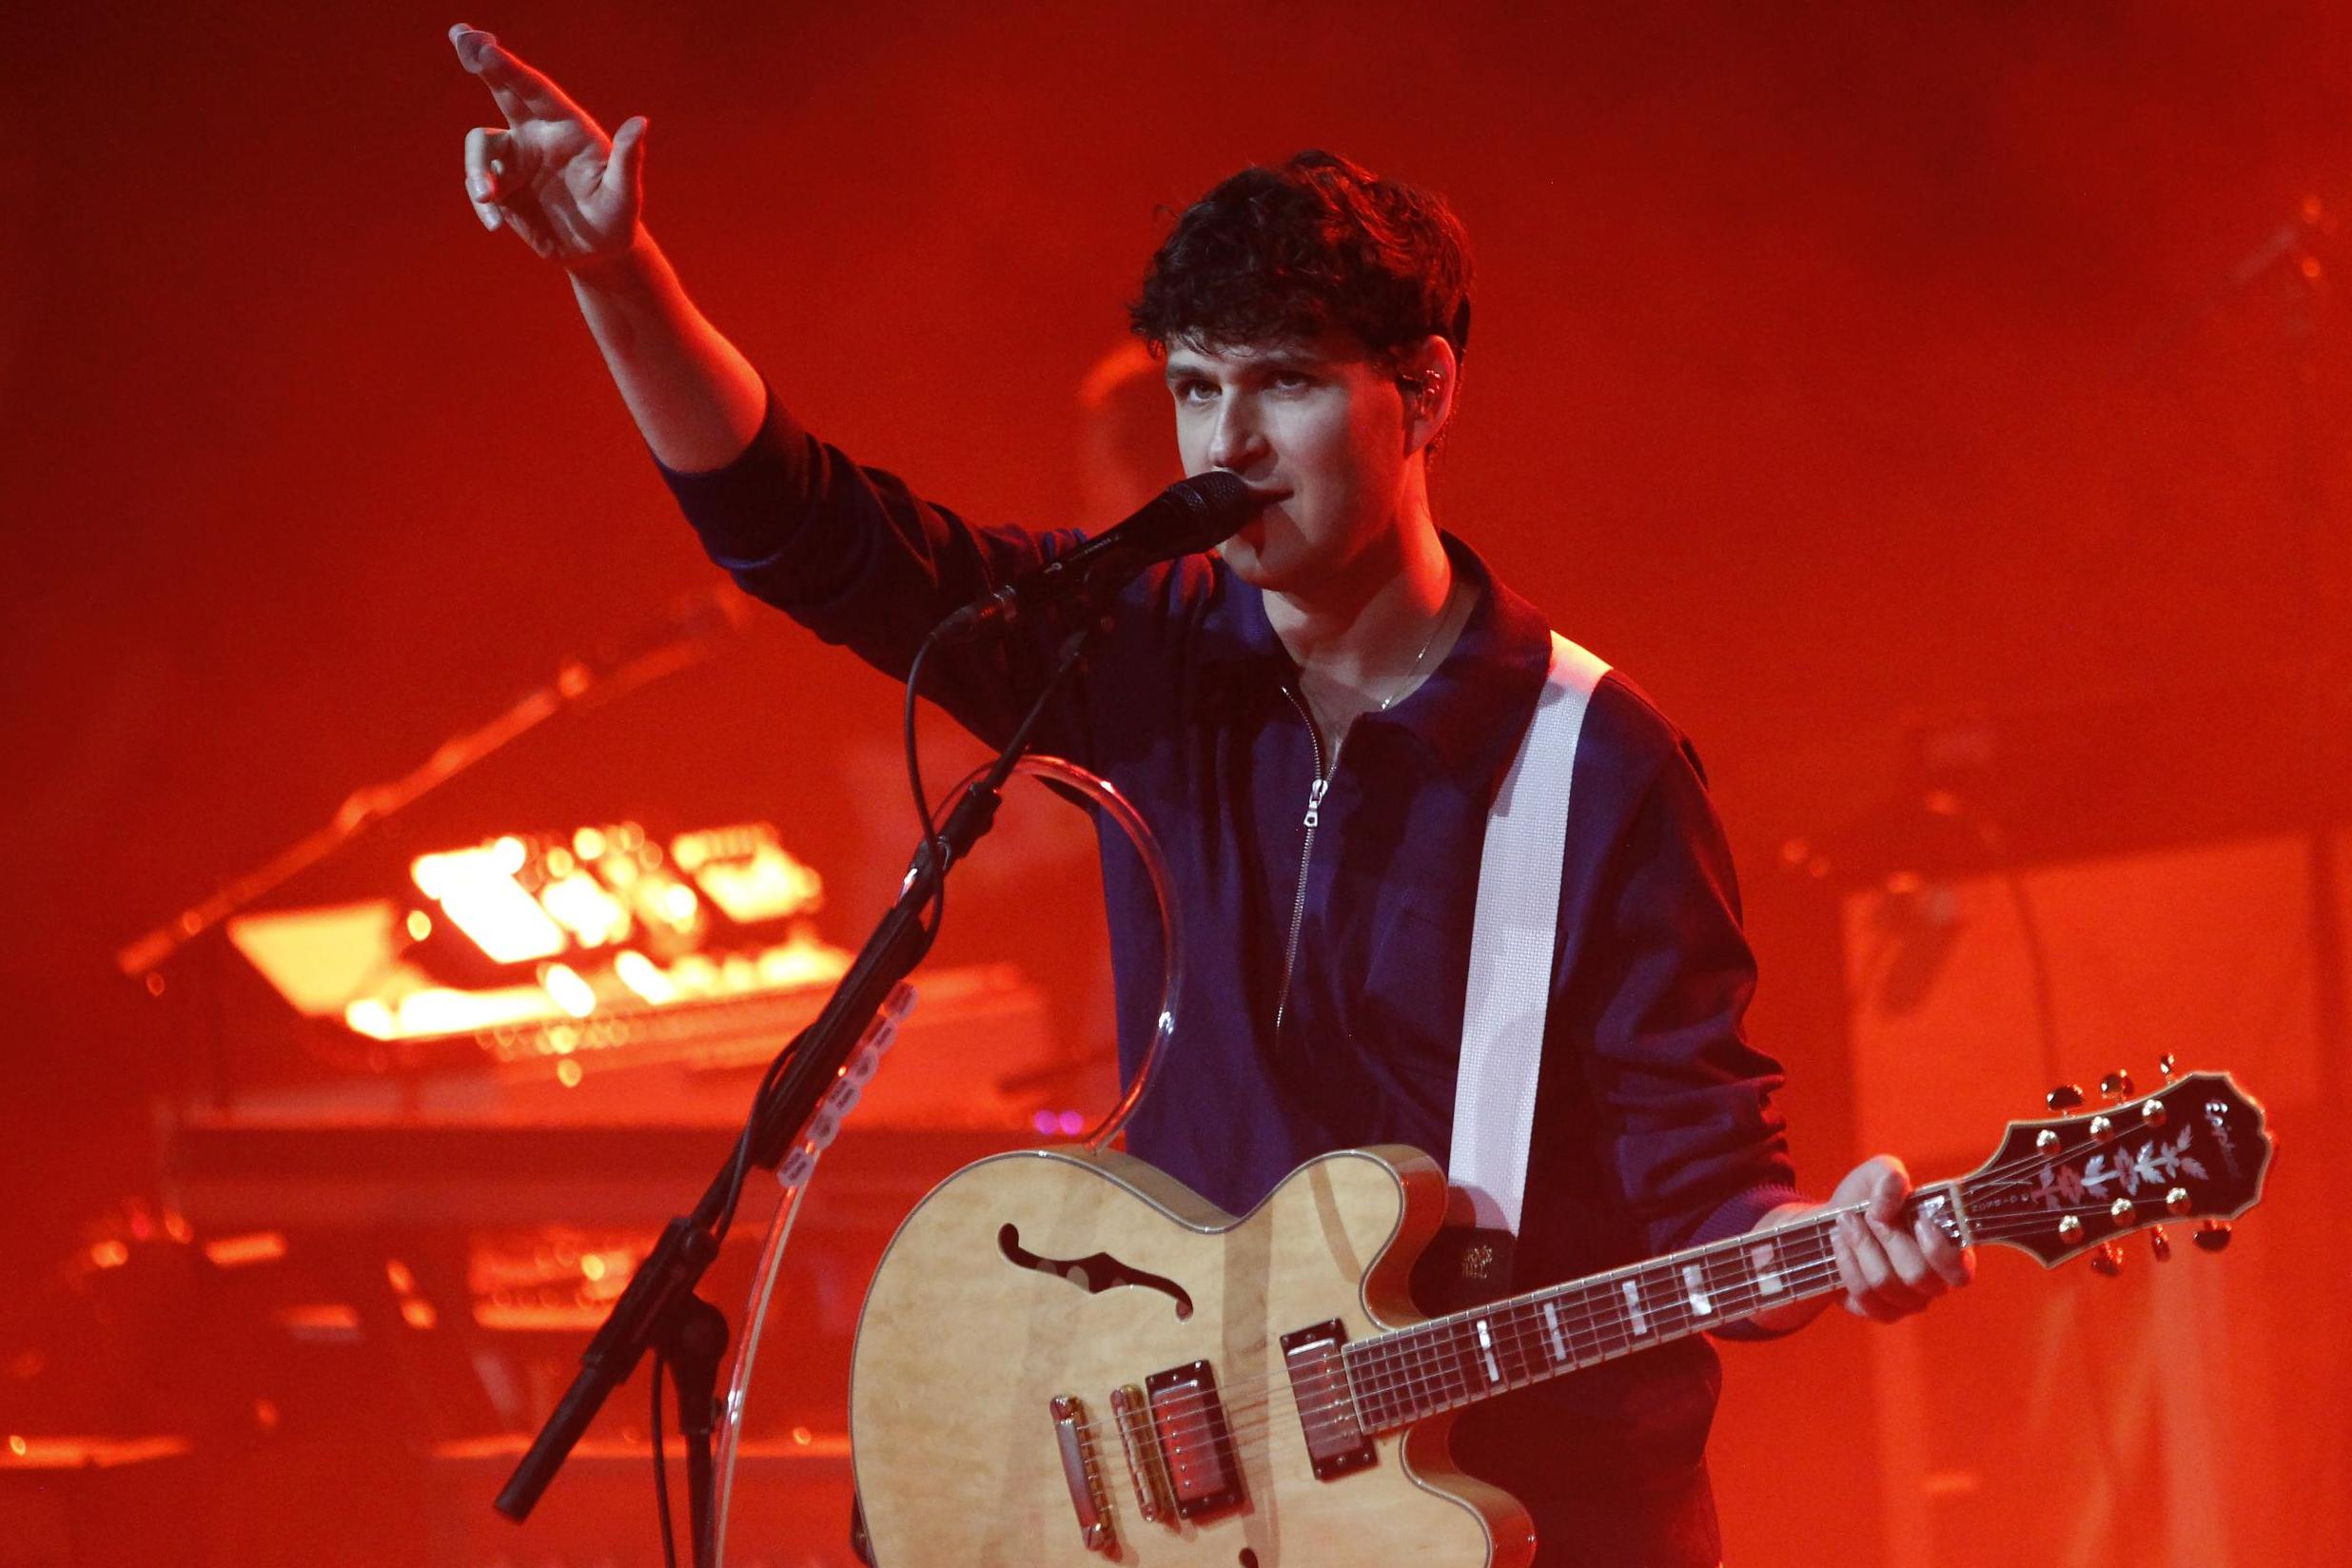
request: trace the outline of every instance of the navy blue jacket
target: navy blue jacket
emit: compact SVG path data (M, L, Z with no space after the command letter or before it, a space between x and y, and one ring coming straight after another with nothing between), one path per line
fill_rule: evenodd
M1545 619L1449 537L1455 569L1480 591L1454 649L1409 697L1355 720L1321 806L1288 998L1275 1026L1317 755L1288 659L1253 588L1206 557L1148 573L1127 590L1088 668L1046 719L1036 743L1104 774L1137 803L1159 837L1174 881L1188 950L1178 1032L1128 1129L1128 1148L1233 1213L1247 1211L1304 1158L1382 1141L1447 1154L1477 878L1489 806L1531 717L1550 653ZM1793 1193L1780 1121L1770 1104L1779 1068L1744 1041L1740 1018L1754 983L1730 858L1691 745L1637 689L1612 672L1590 702L1575 766L1554 982L1514 1285L1523 1289L1743 1230ZM896 676L938 618L1083 537L975 527L809 436L772 402L764 428L740 459L715 473L665 475L712 557L747 590ZM1455 1430L1457 1457L1516 1493L1536 1514L1546 1562L1570 1542L1587 1561L1706 1565L1718 1557L1701 1455L1718 1377L1714 1352L1695 1338L1474 1408ZM1107 822L1101 837L1124 1065L1131 1068L1151 1029L1161 992L1159 926L1139 862ZM984 740L1002 741L1033 697L1050 638L1041 633L927 659L923 687Z

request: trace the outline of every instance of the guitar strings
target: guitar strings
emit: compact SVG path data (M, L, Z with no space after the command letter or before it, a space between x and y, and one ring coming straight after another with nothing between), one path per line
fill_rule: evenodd
M1218 1390L1228 1434L1236 1441L1256 1435L1284 1403L1294 1403L1302 1420L1405 1395L1420 1402L1438 1396L1429 1414L1616 1358L1709 1327L1744 1320L1754 1312L1833 1289L1839 1274L1833 1253L1806 1260L1781 1271L1783 1288L1775 1292L1745 1280L1706 1292L1719 1307L1703 1314L1692 1309L1684 1296L1644 1297L1645 1316L1659 1326L1635 1329L1632 1306L1607 1295L1581 1304L1556 1323L1565 1359L1552 1350L1554 1325L1532 1321L1542 1300L1455 1317L1487 1320L1494 1338L1485 1350L1524 1363L1531 1350L1542 1359L1534 1377L1486 1378L1466 1362L1476 1351L1462 1343L1441 1343L1418 1332L1446 1321L1435 1318L1350 1346L1358 1351L1393 1339L1388 1351L1359 1361L1331 1380L1341 1386L1320 1402L1297 1402L1297 1393L1274 1374L1235 1381ZM1991 1215L1970 1230L1988 1239L2037 1229L2069 1213L2106 1215L2109 1205L2094 1203L2016 1215ZM1215 1431L1216 1416L1203 1409L1186 1417L1159 1419L1157 1428L1177 1443L1204 1444ZM1812 1215L1766 1236L1811 1229L1815 1247L1827 1239L1829 1218L1856 1209ZM1120 1421L1127 1437L1154 1426L1154 1414L1139 1409Z
M1939 1186L1958 1226L1964 1225L1970 1240L1996 1241L2031 1232L2069 1214L2107 1214L2109 1205L2041 1205L2025 1214L1996 1210L1979 1219L1970 1215L1965 1190L1973 1186L1978 1204L2028 1187L2029 1178L2083 1153L2083 1144L2033 1152L1967 1176L1917 1188L1917 1195L1931 1196ZM1445 1347L1431 1343L1408 1343L1405 1337L1425 1341L1429 1330L1483 1317L1505 1324L1513 1348L1523 1350L1531 1338L1540 1341L1549 1336L1516 1316L1539 1303L1522 1301L1520 1306L1500 1312L1493 1308L1446 1315L1391 1330L1348 1348L1358 1351L1388 1340L1394 1342L1394 1354L1374 1364L1371 1382L1345 1375L1350 1388L1324 1408L1361 1402L1366 1391L1378 1398L1429 1376L1428 1367L1415 1364L1448 1353ZM1702 1249L1690 1258L1702 1270L1715 1259L1753 1245L1769 1245L1810 1228L1815 1235L1798 1240L1818 1244L1838 1216L1859 1212L1866 1205L1814 1213L1768 1232L1732 1239L1738 1246ZM1271 1373L1235 1382L1218 1390L1228 1409L1270 1408L1272 1401L1250 1397L1273 1390L1284 1379ZM1621 1331L1631 1323L1630 1308L1618 1309L1612 1298L1608 1316L1595 1314L1589 1302L1578 1309L1580 1321L1561 1333ZM1633 1278L1662 1265L1671 1269L1684 1255L1641 1262L1576 1284L1578 1296L1617 1277ZM1709 1323L1736 1322L1777 1302L1778 1292L1763 1292L1737 1310L1704 1314ZM1747 1286L1738 1281L1709 1293L1728 1302ZM1650 1298L1652 1309L1670 1317L1682 1303L1677 1294L1661 1305ZM1656 1336L1641 1335L1631 1342L1634 1349L1655 1342ZM1676 1338L1690 1331L1688 1322L1677 1325ZM1209 1417L1200 1418L1205 1432Z
M1406 1391L1420 1406L1413 1419L1422 1419L1664 1343L1716 1323L1738 1321L1784 1295L1799 1301L1835 1288L1841 1275L1833 1255L1817 1256L1784 1272L1783 1281L1795 1283L1775 1293L1748 1284L1724 1289L1714 1298L1733 1304L1724 1311L1697 1314L1679 1299L1651 1304L1662 1326L1639 1336L1628 1336L1629 1309L1586 1314L1560 1334L1570 1348L1568 1362L1543 1349L1551 1337L1524 1320L1526 1305L1491 1317L1509 1336L1495 1343L1525 1352L1531 1340L1544 1362L1538 1376L1483 1380L1462 1361L1466 1348L1431 1343L1409 1346L1368 1382L1374 1398ZM1140 1409L1119 1419L1123 1445L1150 1446L1168 1469L1172 1483L1210 1461L1217 1418L1207 1411L1155 1425L1151 1412ZM1260 1456L1270 1444L1273 1421L1289 1391L1270 1377L1237 1382L1223 1403L1226 1439L1234 1461ZM1302 1420L1355 1405L1361 1417L1367 1381L1358 1379L1352 1395L1297 1406ZM1390 1421L1359 1425L1366 1437L1411 1423ZM2023 1215L1989 1228L2016 1230L2035 1223ZM1253 1382L1269 1396L1261 1400L1241 1398ZM1090 1460L1087 1473L1098 1481L1107 1461ZM2081 1212L2104 1212L2105 1205L2082 1205ZM1588 1331L1596 1338L1589 1348L1578 1342ZM1204 1449L1200 1466L1185 1457ZM1825 1238L1826 1227L1816 1227L1815 1244Z
M1758 1311L1833 1289L1839 1275L1833 1253L1780 1272L1783 1288L1774 1292L1747 1280L1707 1291L1726 1307L1698 1314L1678 1295L1644 1301L1662 1327L1628 1335L1637 1308L1602 1294L1607 1310L1596 1312L1591 1299L1580 1303L1565 1323L1553 1317L1539 1328L1530 1309L1563 1300L1556 1296L1408 1324L1349 1347L1358 1351L1388 1343L1388 1349L1351 1367L1343 1352L1336 1394L1318 1404L1298 1403L1297 1388L1273 1372L1235 1382L1217 1390L1228 1438L1239 1451L1244 1437L1262 1433L1284 1402L1296 1403L1301 1420L1352 1407L1403 1393L1420 1402L1434 1388L1443 1396L1433 1415L1492 1393L1505 1392L1714 1326L1742 1321ZM1488 1378L1471 1387L1476 1373L1463 1360L1469 1347L1434 1342L1427 1331L1482 1317L1504 1335L1480 1347L1499 1373L1504 1349L1522 1360L1532 1345L1543 1363L1533 1378ZM2082 1153L2082 1145L2035 1153L1918 1191L1928 1194L1940 1185L1959 1219L1967 1219L1960 1189L2019 1188L2031 1176ZM2043 1206L2025 1214L1994 1212L1966 1223L1970 1239L1998 1240L2030 1232L2072 1214L2108 1214L2109 1203ZM1800 1240L1817 1248L1838 1216L1861 1211L1859 1206L1815 1213L1760 1235L1733 1239L1742 1245L1764 1245L1810 1229ZM1163 1423L1172 1441L1198 1445L1213 1436L1218 1415L1205 1410ZM1123 1440L1153 1428L1153 1412L1140 1409L1120 1420ZM1612 1271L1629 1278L1677 1261L1672 1255ZM1708 1248L1691 1258L1701 1268L1736 1248ZM1579 1284L1575 1294L1587 1296L1611 1274ZM1580 1340L1589 1333L1598 1353L1588 1361ZM1567 1365L1547 1346L1568 1345ZM1465 1384L1459 1394L1450 1390L1457 1379Z
M1424 1407L1415 1413L1416 1420L1454 1409L1483 1397L1528 1385L1540 1378L1471 1386L1469 1369L1436 1360L1442 1352L1435 1345L1421 1349L1421 1364L1399 1364L1388 1383L1389 1391L1410 1387ZM1270 1398L1224 1400L1227 1441L1235 1460L1261 1455L1270 1446L1272 1423L1288 1393L1275 1379L1255 1379ZM1182 1456L1205 1449L1200 1464L1205 1466L1214 1451L1215 1417L1204 1411L1192 1418L1159 1423L1166 1437L1159 1452L1172 1474L1189 1475L1197 1467ZM1673 1329L1612 1344L1600 1337L1590 1348L1577 1347L1573 1364L1552 1363L1548 1370L1561 1374L1629 1355L1655 1343L1687 1336L1695 1317L1687 1314ZM1792 1293L1799 1298L1814 1293L1837 1276L1833 1257L1803 1264L1792 1272L1805 1276ZM1147 1444L1154 1436L1150 1414L1141 1411L1120 1421L1125 1435ZM1362 1401L1337 1398L1318 1405L1301 1404L1297 1410L1302 1420ZM1513 1337L1523 1344L1533 1337L1540 1346L1543 1337L1513 1324ZM1406 1423L1391 1422L1361 1428L1367 1437ZM1730 1321L1735 1313L1708 1314L1708 1323ZM1613 1325L1620 1330L1628 1320L1617 1314ZM1598 1330L1604 1324L1597 1319L1582 1327ZM1171 1456L1164 1442L1172 1441L1179 1451ZM1103 1468L1099 1460L1088 1467L1090 1476ZM1750 1303L1736 1315L1743 1316L1756 1303Z
M1546 1355L1545 1374L1562 1374L1687 1334L1691 1323L1732 1322L1782 1294L1797 1300L1836 1275L1833 1256L1797 1264L1789 1273L1798 1282L1781 1294L1749 1290L1756 1298L1733 1309L1699 1317L1684 1309L1670 1326L1640 1337L1624 1336L1630 1319L1621 1305L1604 1314L1583 1313L1578 1321L1562 1323L1562 1336L1572 1345L1570 1362ZM1543 1379L1491 1382L1456 1392L1451 1385L1473 1376L1453 1348L1432 1343L1403 1346L1369 1378L1352 1378L1353 1392L1296 1407L1302 1420L1364 1403L1366 1393L1378 1396L1406 1390L1421 1398L1437 1389L1440 1408L1453 1408L1474 1395L1503 1391ZM1238 1450L1296 1395L1277 1376L1241 1380L1219 1391L1227 1429ZM1178 1443L1206 1444L1214 1433L1217 1417L1203 1410L1187 1417L1160 1421L1160 1428ZM1504 1331L1495 1348L1523 1353L1532 1345L1540 1350L1548 1337L1532 1323L1506 1321L1498 1313L1493 1321ZM1676 1303L1653 1303L1661 1322L1676 1318ZM1137 1411L1127 1429L1131 1434L1152 1421L1150 1413ZM1726 1288L1720 1298L1729 1301L1742 1293ZM1612 1332L1623 1338L1611 1344Z
M1373 1377L1350 1376L1351 1389L1327 1403L1333 1409L1360 1400L1362 1393L1382 1394L1428 1376L1428 1364L1441 1349L1434 1343L1411 1343L1409 1338L1426 1335L1426 1331L1484 1316L1500 1322L1504 1315L1491 1308L1427 1319L1352 1344L1358 1370L1368 1366L1362 1351L1388 1341L1392 1347L1385 1365L1374 1361L1368 1365ZM1572 1307L1562 1314L1562 1334L1569 1339L1631 1323L1624 1307L1614 1295L1606 1297L1607 1316L1597 1315L1590 1304ZM1267 1373L1219 1385L1220 1400L1231 1408L1251 1408L1264 1403L1254 1397L1284 1382L1284 1373ZM1838 1213L1858 1212L1858 1208L1813 1215L1742 1241L1750 1246L1812 1228L1826 1237L1826 1221ZM1578 1283L1584 1290L1657 1267L1663 1260L1653 1259ZM1519 1345L1542 1336L1533 1325L1514 1323L1506 1324ZM1203 1417L1198 1430L1183 1432L1183 1437L1205 1437L1207 1417ZM1726 1300L1735 1286L1723 1286ZM1726 1311L1719 1318L1727 1322L1734 1316ZM1538 1303L1524 1303L1521 1311ZM1773 1295L1765 1291L1758 1303Z

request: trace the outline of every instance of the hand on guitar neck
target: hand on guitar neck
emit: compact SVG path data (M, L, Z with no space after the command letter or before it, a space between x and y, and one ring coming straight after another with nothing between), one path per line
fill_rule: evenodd
M1923 1210L1905 1212L1913 1187L1903 1161L1885 1153L1860 1163L1840 1181L1827 1204L1788 1204L1766 1214L1755 1228L1763 1230L1823 1214L1837 1214L1833 1235L1837 1272L1843 1286L1842 1303L1850 1313L1889 1323L1919 1311L1949 1289L1969 1284L1974 1273L1973 1249L1960 1246ZM1803 1326L1833 1298L1817 1297L1756 1314L1753 1320L1759 1327L1777 1332Z
M1863 1316L1900 1318L1969 1275L1968 1243L2009 1246L2052 1268L2081 1255L2112 1273L2125 1236L2146 1231L2155 1258L2171 1257L2170 1226L2209 1254L2228 1245L2231 1221L2258 1202L2272 1150L2262 1109L2225 1074L2205 1072L2136 1096L2124 1082L2104 1110L2009 1123L1990 1158L1969 1174L1914 1189L1899 1162L1873 1158L1850 1172L1826 1205L1789 1205L1754 1230L1434 1318L1420 1313L1409 1290L1416 1264L1446 1214L1446 1174L1427 1156L1401 1147L1338 1151L1302 1165L1246 1216L1231 1216L1129 1155L1084 1148L1014 1151L968 1166L924 1199L892 1238L861 1313L851 1387L854 1463L875 1559L892 1568L1531 1568L1535 1520L1519 1501L1453 1464L1446 1432L1457 1411L1744 1321L1793 1325L1808 1303L1840 1297Z

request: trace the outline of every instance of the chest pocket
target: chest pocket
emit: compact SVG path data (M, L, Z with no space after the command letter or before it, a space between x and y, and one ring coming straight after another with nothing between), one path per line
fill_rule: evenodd
M1351 1032L1367 1052L1398 1105L1410 1107L1411 1127L1393 1132L1442 1158L1444 1133L1451 1124L1470 936L1466 923L1442 922L1425 902L1408 896L1385 899L1377 919L1360 985L1343 1004L1350 1014Z

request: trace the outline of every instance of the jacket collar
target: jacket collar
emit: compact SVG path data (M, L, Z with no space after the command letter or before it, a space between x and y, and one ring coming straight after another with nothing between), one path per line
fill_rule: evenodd
M1491 796L1517 753L1550 666L1550 630L1542 612L1499 581L1474 550L1450 534L1441 535L1458 576L1479 593L1451 651L1412 694L1387 711L1364 715L1357 722L1398 732L1421 745L1438 771ZM1266 619L1263 592L1235 577L1219 562L1217 571L1228 608L1232 648L1271 683L1295 681L1298 669Z

